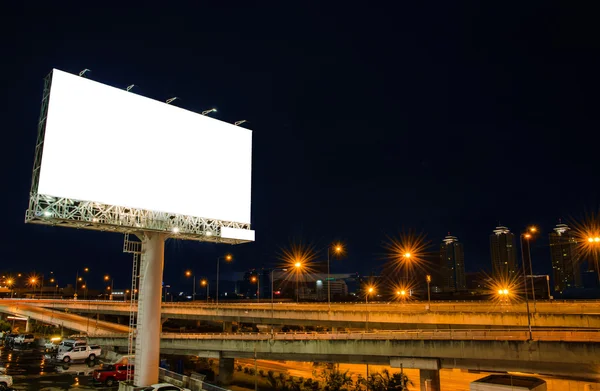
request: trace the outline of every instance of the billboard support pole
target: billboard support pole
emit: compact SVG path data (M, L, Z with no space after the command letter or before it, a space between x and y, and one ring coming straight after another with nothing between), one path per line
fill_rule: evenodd
M145 232L141 237L142 241L142 255L140 269L140 283L138 301L137 334L136 339L134 383L137 386L148 386L158 383L158 365L160 357L161 309L162 285L164 258L164 243L166 238L165 234Z

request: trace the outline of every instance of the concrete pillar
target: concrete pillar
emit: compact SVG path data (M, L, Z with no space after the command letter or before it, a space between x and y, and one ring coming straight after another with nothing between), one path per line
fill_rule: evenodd
M32 321L30 317L27 317L26 323L25 332L29 332L31 331Z
M233 322L229 321L230 322L223 322L223 332L226 333L232 333L233 331Z
M420 369L420 391L441 391L440 384L440 378L438 369Z
M234 358L222 358L222 356L219 360L219 365L218 382L223 385L228 385L232 382L233 378L234 368Z
M137 386L149 386L158 382L158 374L160 348L161 314L162 283L164 260L164 247L165 235L155 233L145 233L142 239L142 252L141 263L139 267L140 273L136 344L135 353L136 368L133 383Z

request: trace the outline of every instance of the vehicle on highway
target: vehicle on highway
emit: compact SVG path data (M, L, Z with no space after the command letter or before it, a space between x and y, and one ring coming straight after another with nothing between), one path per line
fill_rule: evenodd
M58 350L59 352L64 351L68 351L76 347L83 347L87 345L87 341L80 339L66 339L62 341L61 341L59 345Z
M57 355L57 360L62 361L68 363L74 360L88 360L93 361L101 355L101 350L100 346L96 345L73 347L71 350L59 352Z
M19 345L30 344L34 343L35 339L33 334L20 334L14 338L13 343Z
M183 388L167 383L158 383L160 384L156 384L146 387L143 388L139 391L190 391L189 389Z
M106 365L99 369L94 370L92 376L92 381L95 383L100 383L104 384L109 387L111 387L121 381L127 380L127 365L117 364L119 365ZM134 370L134 366L131 366L132 375Z

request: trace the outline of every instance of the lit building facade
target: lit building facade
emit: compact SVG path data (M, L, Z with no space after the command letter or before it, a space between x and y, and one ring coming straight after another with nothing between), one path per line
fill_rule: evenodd
M572 231L566 224L557 224L552 233L549 234L549 238L553 275L554 292L562 292L569 288L576 288L582 286L581 275L579 264L579 255L577 247L577 240Z
M515 243L515 236L507 227L499 226L494 230L492 235L490 235L490 248L493 276L501 278L512 278L516 275L517 267L516 261L517 259L516 253L517 249Z
M449 292L463 291L466 290L466 284L464 260L464 252L462 243L460 243L456 237L448 235L444 239L440 247L440 265L441 287L442 291Z

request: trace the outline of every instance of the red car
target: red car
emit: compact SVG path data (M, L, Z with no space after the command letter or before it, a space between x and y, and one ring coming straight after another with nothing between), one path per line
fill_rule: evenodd
M117 384L117 382L127 380L127 365L121 364L117 364L115 365L108 365L102 368L94 370L92 377L94 383L102 383L109 387ZM133 375L134 368L135 367L131 366L131 372Z

